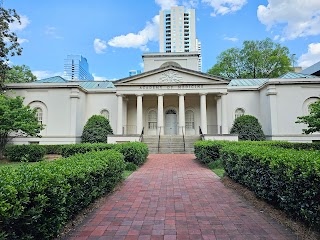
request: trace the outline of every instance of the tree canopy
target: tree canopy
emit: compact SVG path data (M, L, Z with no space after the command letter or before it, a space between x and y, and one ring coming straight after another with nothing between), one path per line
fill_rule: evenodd
M33 74L28 66L24 65L18 66L20 65L16 65L9 69L6 74L5 83L23 83L32 82L38 79L35 77L37 76L33 75Z
M44 127L40 124L39 125L36 115L36 110L32 109L28 106L23 106L23 98L19 97L12 98L3 94L0 94L0 156L3 149L9 140L10 137L19 136L37 136Z
M274 43L269 37L264 40L256 41L244 41L242 48L230 48L220 54L217 58L217 63L212 68L208 70L208 74L220 76L233 79L238 78L275 78L292 70L289 49L277 43Z
M309 108L310 112L310 114L306 116L302 116L298 117L298 121L295 122L297 123L302 123L307 124L307 128L303 129L303 133L308 134L316 132L320 132L320 100L317 101L317 102L310 104Z
M109 121L106 117L99 115L94 115L90 118L89 118L85 126L84 127L82 135L82 142L89 143L102 143L107 142L107 135L113 133L113 131L109 123Z
M240 140L260 141L265 140L265 136L262 129L261 125L256 117L249 115L242 115L244 116L237 117L234 121L233 125L230 131L231 134L238 134L239 136L239 140Z
M20 18L19 16L14 9L7 9L7 10L1 7L0 10L0 92L1 94L3 88L3 84L5 80L7 72L10 68L8 64L9 60L9 56L10 57L17 55L21 55L22 49L19 44L18 42L18 38L16 34L10 30L10 24L17 21L17 22L22 23L20 22Z

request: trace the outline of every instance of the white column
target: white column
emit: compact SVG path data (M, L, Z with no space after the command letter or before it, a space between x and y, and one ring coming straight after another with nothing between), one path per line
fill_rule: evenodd
M221 130L222 126L221 115L222 111L221 98L221 96L217 96L216 99L217 103L216 101L217 105L217 133L220 134L223 132Z
M158 116L157 122L158 122L157 126L158 128L158 132L160 129L160 135L163 135L164 133L164 118L163 113L164 115L163 108L163 96L164 95L160 94L158 96L158 113L157 117Z
M228 125L227 108L227 94L222 94L221 99L222 111L222 115L221 119L222 123L222 134L226 134L230 133L228 131Z
M200 108L201 124L201 129L203 134L207 134L207 115L206 98L206 93L201 93L200 96Z
M117 125L117 134L123 134L123 122L122 118L123 112L123 96L120 94L118 94L117 97L118 104L116 105L118 105L118 109L116 110L118 110Z
M141 134L141 133L143 126L143 110L142 99L143 95L142 94L138 94L140 95L137 95L137 134Z
M184 132L185 135L185 99L184 94L179 94L179 135L182 135L182 129Z

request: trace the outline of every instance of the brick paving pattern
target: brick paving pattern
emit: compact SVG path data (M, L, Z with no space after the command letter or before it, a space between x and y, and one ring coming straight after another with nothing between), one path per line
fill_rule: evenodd
M87 240L142 240L153 239L170 240L177 239L186 240L190 239L194 240L201 239L207 240L212 239L248 239L297 239L294 234L263 214L236 194L233 190L226 188L215 174L197 163L193 154L150 154L146 163L126 180L120 190L116 191L107 199L106 203L94 212L70 235L68 239Z

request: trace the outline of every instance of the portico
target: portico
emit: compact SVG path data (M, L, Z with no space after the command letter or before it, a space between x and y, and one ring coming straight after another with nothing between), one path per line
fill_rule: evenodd
M116 82L118 101L117 130L116 134L141 134L143 128L145 135L199 135L199 126L204 134L227 134L228 128L226 124L227 112L222 109L226 104L227 84L230 82L221 78L214 77L194 71L173 66L167 66L141 75L132 77Z

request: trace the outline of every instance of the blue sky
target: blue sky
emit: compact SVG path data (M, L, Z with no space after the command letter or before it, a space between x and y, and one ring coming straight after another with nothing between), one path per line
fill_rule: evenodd
M16 32L23 48L22 56L12 58L11 62L15 65L28 65L36 76L40 78L63 74L63 62L68 54L80 54L87 58L90 72L94 75L96 80L106 79L111 80L127 77L129 70L134 69L138 70L143 69L141 55L145 52L159 52L158 33L158 17L159 11L176 5L182 5L196 9L197 38L202 42L203 69L204 73L216 63L216 57L223 51L232 47L241 47L243 40L261 40L268 37L281 44L288 47L291 53L296 55L296 65L306 67L320 61L320 0L168 0L149 0L139 1L119 0L115 1L109 0L68 0L49 0L45 1L31 0L4 0L4 8L15 8L21 17L22 25L12 24L11 29Z

